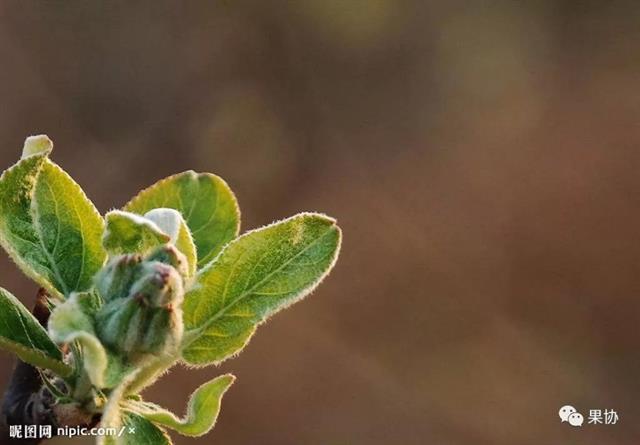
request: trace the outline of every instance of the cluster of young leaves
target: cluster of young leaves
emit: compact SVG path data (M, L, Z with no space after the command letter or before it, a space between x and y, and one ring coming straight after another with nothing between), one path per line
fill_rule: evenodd
M233 375L224 375L202 385L191 396L185 417L180 418L155 404L143 401L137 393L178 361L194 366L217 364L239 353L246 345L259 325L275 313L302 298L314 289L334 266L340 248L341 232L333 219L321 214L303 213L238 236L240 227L240 214L235 196L224 181L213 174L186 172L169 177L142 191L120 210L110 211L103 218L73 179L49 158L53 145L45 135L27 138L21 159L0 176L0 243L23 272L51 295L52 316L47 331L14 296L0 287L0 345L64 383L65 391L56 395L61 403L80 403L102 415L101 426L134 426L137 433L117 438L105 437L98 440L105 444L170 444L167 428L188 436L200 436L211 430L218 415L222 396L234 381ZM96 332L92 317L101 303L94 290L95 278L111 257L128 253L143 253L163 244L173 244L187 259L187 280L182 308L184 332L177 350L141 361L127 361L102 344ZM87 395L92 395L92 403L86 404Z

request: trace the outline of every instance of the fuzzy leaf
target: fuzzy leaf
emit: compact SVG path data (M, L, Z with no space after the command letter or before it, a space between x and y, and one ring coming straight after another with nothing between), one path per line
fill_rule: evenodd
M48 327L50 336L56 343L63 344L77 342L81 345L83 353L83 362L85 371L92 383L99 388L104 387L104 379L107 366L107 353L101 343L95 335L92 318L84 311L90 300L82 297L91 294L83 294L73 293L69 299L55 308L49 320Z
M101 244L103 220L81 189L65 172L47 158L50 148L40 149L31 147L27 142L25 149L25 157L12 167L4 172L0 180L0 243L23 271L52 294L59 297L68 295L73 291L87 290L92 285L92 277L103 264L106 256Z
M103 238L103 244L106 250L112 255L127 253L144 253L152 248L169 242L170 236L166 233L152 221L136 214L118 210L114 210L105 214L106 226Z
M258 325L274 313L299 300L312 291L329 272L336 261L340 246L341 233L334 220L324 215L304 213L245 234L228 245L214 261L198 273L197 281L192 290L186 295L183 307L186 332L183 344L183 358L191 365L204 365L219 362L240 351L246 344Z
M59 375L66 376L71 374L72 369L62 361L62 353L48 336L46 331L35 318L22 304L16 297L4 289L0 288L0 347L14 353L23 361L41 368L50 369Z
M173 209L163 208L159 208L146 213L144 216L155 223L162 231L170 236L170 242L187 258L188 266L188 276L193 278L197 269L197 250L190 231L181 213Z
M131 400L127 401L126 407L150 421L176 431L185 436L197 437L208 433L215 425L220 409L222 397L233 383L235 379L234 375L226 374L204 384L197 389L191 396L188 404L186 416L182 419L178 419L173 413L153 403Z
M236 199L229 187L221 178L212 174L204 173L198 174L192 171L188 171L167 178L142 191L125 206L124 210L137 213L142 215L156 208L171 208L181 212L190 230L197 249L198 266L202 267L211 261L227 243L236 237L239 231L240 215Z

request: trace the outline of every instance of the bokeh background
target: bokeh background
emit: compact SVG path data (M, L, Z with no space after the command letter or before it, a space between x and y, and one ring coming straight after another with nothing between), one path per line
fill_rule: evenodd
M236 192L243 212L243 229L250 229L307 209L336 215L346 236L338 267L313 296L265 324L243 354L219 367L192 371L176 369L145 396L182 413L189 393L206 379L231 370L239 380L225 398L218 426L209 437L187 440L176 437L176 444L300 445L415 444L637 444L640 439L640 355L638 344L640 317L640 5L636 2L571 1L271 0L94 2L9 0L0 3L0 165L8 166L17 160L25 135L47 132L57 145L53 156L84 188L102 212L123 205L138 189L186 168L214 172L225 178ZM589 409L616 409L620 423L574 429L558 421L558 408L568 402L587 415ZM3 255L0 264L1 283L31 305L36 290ZM0 383L6 384L14 359L0 354Z

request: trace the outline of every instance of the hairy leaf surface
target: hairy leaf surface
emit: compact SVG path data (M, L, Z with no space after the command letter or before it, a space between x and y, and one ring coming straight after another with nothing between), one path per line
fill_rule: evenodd
M125 206L124 210L142 215L154 209L161 208L171 208L181 212L190 230L197 249L198 266L202 267L211 261L227 243L237 236L239 230L240 216L236 198L226 183L216 175L205 173L198 174L192 171L188 171L167 178L142 191Z
M0 243L25 273L53 295L66 297L73 291L87 290L91 285L92 277L104 262L106 255L101 243L103 220L81 189L65 172L47 158L48 151L31 151L37 154L28 155L0 176Z
M187 294L183 308L186 331L183 347L183 359L193 365L202 365L219 362L240 351L248 341L258 325L274 313L299 300L313 290L332 268L339 252L341 233L334 220L321 214L304 213L266 227L249 232L228 245L216 259L198 274L194 288Z
M148 420L176 431L185 436L197 437L208 433L215 425L220 409L221 401L224 394L234 382L235 377L230 374L226 374L204 384L197 389L191 396L188 404L186 416L182 419L177 418L173 413L153 403L131 400L127 402L127 408L142 416Z

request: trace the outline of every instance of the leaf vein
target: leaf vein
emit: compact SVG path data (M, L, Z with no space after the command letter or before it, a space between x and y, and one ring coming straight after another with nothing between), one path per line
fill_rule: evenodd
M63 294L68 295L68 290L67 286L62 277L55 261L51 254L46 247L44 242L43 231L41 226L40 215L38 208L37 200L33 199L31 208L34 213L34 218L33 218L37 236L38 236L40 246L42 249L49 263L50 270L53 274L58 283L62 288Z
M199 332L206 331L210 327L232 307L240 301L251 294L268 280L272 278L272 276L279 272L289 264L312 247L318 243L328 235L332 233L333 226L329 230L311 242L299 252L283 263L283 264L266 276L252 287L248 292L241 294L228 305L228 306L221 309L208 320L206 321L200 326L193 329ZM192 341L194 341L197 337L196 335Z

